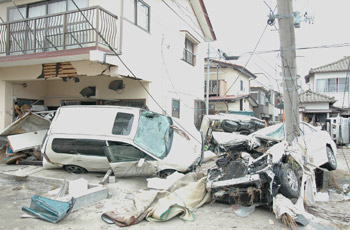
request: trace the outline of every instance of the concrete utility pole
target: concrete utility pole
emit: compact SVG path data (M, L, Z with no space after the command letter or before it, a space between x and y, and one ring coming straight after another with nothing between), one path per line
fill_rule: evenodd
M281 55L283 72L283 82L284 104L285 124L286 138L287 142L291 144L295 137L299 135L299 103L297 89L296 59L295 38L294 26L293 19L293 11L292 0L277 0L278 17L280 40Z
M206 115L209 115L209 89L210 75L209 77L210 73L209 74L210 70L210 44L208 41L208 52L207 67L207 71L206 88Z

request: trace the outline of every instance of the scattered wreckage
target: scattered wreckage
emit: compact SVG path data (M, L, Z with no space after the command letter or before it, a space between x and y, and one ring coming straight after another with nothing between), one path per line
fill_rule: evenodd
M116 177L133 176L151 176L156 175L165 176L175 171L184 172L190 171L200 164L203 156L203 149L201 136L194 126L181 127L177 120L160 114L139 108L112 106L65 106L58 109L49 129L41 150L44 157L43 164L44 168L61 167L70 172L81 173L89 171L96 171L107 172L111 167Z
M42 165L42 159L40 151L40 147L51 122L50 120L54 112L28 112L20 118L15 121L0 133L0 149L6 149L5 154L5 158L3 159L3 163L10 164L16 163L17 164L27 164Z
M335 170L337 166L336 157L337 149L335 144L331 139L328 133L320 130L306 123L300 123L300 127L301 135L298 139L300 146L304 146L304 156L303 151L288 151L284 137L284 124L282 123L262 129L247 136L236 134L220 132L213 132L212 136L221 152L220 156L216 162L216 166L208 170L207 181L206 188L211 191L214 200L220 202L232 204L234 203L247 206L254 205L271 205L274 197L279 193L290 199L299 197L301 189L301 183L305 164L310 164L313 166L326 168L329 170Z

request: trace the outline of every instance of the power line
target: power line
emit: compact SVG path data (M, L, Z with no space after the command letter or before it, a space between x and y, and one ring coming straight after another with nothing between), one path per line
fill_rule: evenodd
M242 74L244 70L250 61L253 55L254 55L254 51L256 50L262 39L263 35L264 35L268 25L266 25L260 37L259 38L257 43L254 48L252 53L251 54L249 58L245 64L243 68L242 67L237 77L236 78L230 86L226 91L223 96L224 97L226 96L228 92L233 86L237 81ZM218 103L219 103L218 101L216 102L214 102L214 106ZM209 59L208 61L210 61Z
M317 49L334 48L339 48L346 47L350 46L350 43L341 43L339 44L323 45L319 46L303 47L296 48L296 50L304 50ZM255 52L256 55L263 54L265 54L279 52L281 51L281 49L277 49L275 50L271 50L259 51ZM247 52L242 54L239 56L243 56L252 54L254 52Z

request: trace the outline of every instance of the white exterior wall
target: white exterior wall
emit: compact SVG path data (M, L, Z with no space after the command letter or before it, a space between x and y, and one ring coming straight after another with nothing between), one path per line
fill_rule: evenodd
M250 78L245 75L240 73L240 72L235 70L231 68L220 68L219 66L218 73L218 79L221 80L225 80L227 83L227 95L236 95L249 94L250 83L249 79ZM210 74L210 80L215 80L217 79L216 70L212 68L211 67ZM244 83L244 89L242 92L240 89L240 83L241 79ZM206 72L205 75L205 80L206 78Z
M249 94L250 84L249 77L231 68L222 68L218 67L218 75L216 72L216 68L211 68L210 73L210 80L225 80L227 84L227 95L244 95ZM216 103L214 102L209 104L215 104L215 111L226 111L228 106L228 111L240 111L240 101L239 99L233 103L234 102L227 103L227 105L223 102ZM247 99L243 99L243 111L253 111L253 109L250 105L249 101ZM240 89L240 83L241 79L244 83L244 89L242 92ZM205 79L206 81L206 73L204 73Z
M329 103L303 103L301 104L300 105L300 106L305 107L306 110L329 110Z
M312 85L312 90L316 92L317 80L319 79L338 78L346 78L347 74L346 72L334 72L330 73L315 73L314 77L310 77L310 85ZM345 97L344 96L344 92L337 92L339 93L333 92L328 92L324 93L321 93L329 96L334 97L336 101L333 105L336 107L343 108L341 107L348 108L349 108L350 105L348 104L350 103L349 98L350 97L349 92L346 92Z
M150 96L137 81L122 78L126 86L121 95L108 89L109 81L119 79L98 76L107 66L89 60L72 62L73 66L77 69L79 75L87 75L92 77L81 76L79 83L74 83L71 79L64 83L61 79L53 80L35 80L42 72L41 64L33 65L0 68L0 87L8 90L0 90L0 98L6 97L6 104L4 99L0 99L0 131L10 123L11 119L4 117L5 113L10 112L12 118L13 108L12 96L31 99L45 99L45 104L49 106L58 106L60 99L83 99L79 93L81 89L87 86L96 86L96 99L138 99L145 98L149 109L162 113L163 108L171 117L172 107L172 99L180 100L180 119L189 123L194 124L194 100L204 100L203 90L204 84L202 77L204 73L203 67L206 48L206 44L202 38L203 34L194 15L189 14L192 10L192 6L188 0L175 1L187 10L177 6L171 1L165 1L184 18L190 26L184 22L161 1L155 0L144 0L150 7L150 32L146 31L127 20L122 20L121 13L121 0L89 0L89 6L99 5L114 14L118 15L118 43L120 43L121 58L137 77L143 80L144 87L149 91ZM199 43L195 46L196 64L193 66L182 60L186 34ZM118 74L133 77L131 73L122 65L118 58L112 56L112 62L117 63ZM14 5L10 2L0 4L0 17L7 19L7 7ZM27 83L26 89L19 85L15 86L13 96L9 89L14 86L13 82ZM19 5L38 1L24 1L19 0L15 3Z

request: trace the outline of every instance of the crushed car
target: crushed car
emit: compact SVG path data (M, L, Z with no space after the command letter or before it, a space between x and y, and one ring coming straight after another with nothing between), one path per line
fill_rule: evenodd
M335 170L337 166L336 157L337 149L335 144L327 132L318 129L306 123L300 122L300 129L301 134L297 141L303 147L305 151L288 151L287 145L285 140L284 124L282 123L267 127L257 131L247 136L217 132L213 132L213 137L223 151L216 162L216 166L208 170L206 187L211 192L213 199L219 202L231 204L240 204L246 206L257 205L270 206L275 196L279 193L290 199L299 198L304 164L310 164L316 167L321 167L331 170Z
M202 138L199 132L195 129L194 125L183 128L177 119L139 108L112 106L81 106L63 106L58 109L49 129L41 150L44 157L43 164L44 168L61 167L72 173L82 173L90 171L105 172L111 167L116 177L133 176L152 176L157 175L164 176L175 171L186 172L193 170L200 163L203 156Z
M213 146L216 146L215 139L213 139L213 132L217 132L236 133L244 135L248 135L262 128L266 127L266 121L247 115L229 114L220 113L216 115L206 115L203 117L200 129L204 136L206 146L214 152L215 151Z

